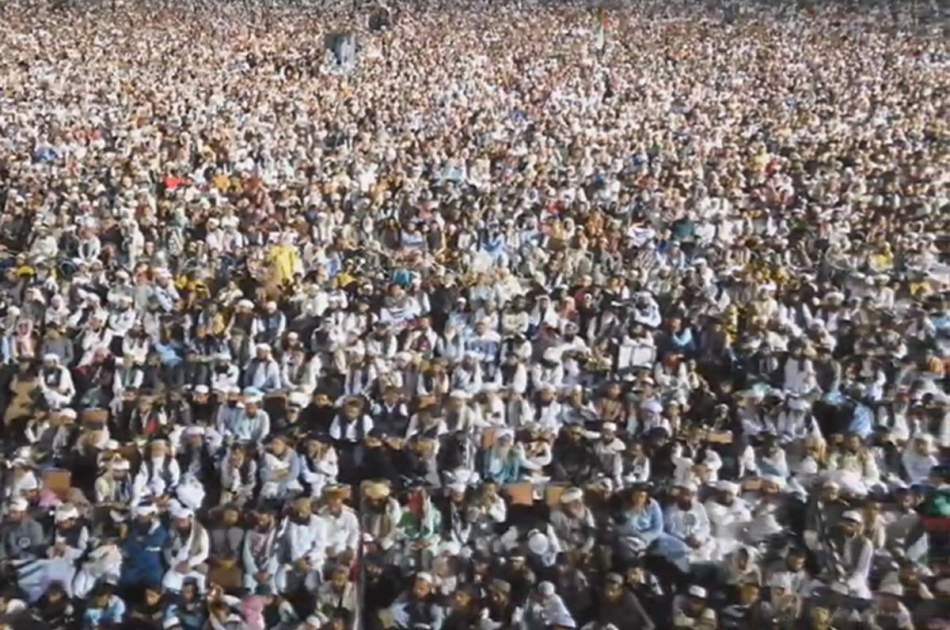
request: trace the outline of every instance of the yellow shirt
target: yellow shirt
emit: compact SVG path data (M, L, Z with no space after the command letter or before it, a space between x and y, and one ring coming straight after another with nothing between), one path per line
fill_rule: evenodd
M271 267L272 280L278 284L283 285L289 282L293 279L295 273L302 270L302 264L299 253L295 247L286 245L276 245L271 250L268 257Z

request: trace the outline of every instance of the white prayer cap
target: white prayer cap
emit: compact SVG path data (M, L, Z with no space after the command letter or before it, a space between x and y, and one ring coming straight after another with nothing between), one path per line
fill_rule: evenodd
M289 404L299 407L306 407L309 402L309 396L304 392L298 391L294 391L289 394L288 399Z
M62 522L67 520L79 518L79 512L77 508L70 504L62 504L55 509L54 519L56 523Z
M122 471L126 471L130 470L130 464L128 460L124 459L116 459L111 462L110 467L113 470Z
M721 480L716 483L716 489L722 492L728 492L734 494L739 494L741 487L739 484L725 480Z
M534 555L544 555L549 549L550 543L546 535L540 532L535 532L528 538L528 548Z
M848 510L843 513L841 517L843 521L844 520L850 521L855 523L862 524L864 520L860 512L853 510Z
M689 587L687 592L689 596L701 599L707 599L707 593L706 589L697 585L693 585Z
M189 519L194 517L194 511L180 504L176 503L171 508L170 513L173 518L178 519Z
M9 512L23 512L27 510L29 506L27 500L21 497L16 497L10 501L9 506Z
M560 498L560 503L565 504L577 501L581 501L583 498L583 491L579 488L574 487L568 489L563 492Z
M151 503L147 503L136 506L133 510L134 515L138 517L145 516L152 516L157 514L157 509L155 505Z
M676 483L675 486L691 493L697 493L698 489L697 485L691 481L685 481L680 483Z
M541 595L545 597L550 597L554 595L556 591L554 584L549 581L542 581L538 586L538 590Z
M415 575L415 580L419 580L427 582L431 584L434 581L432 575L426 572L420 572Z

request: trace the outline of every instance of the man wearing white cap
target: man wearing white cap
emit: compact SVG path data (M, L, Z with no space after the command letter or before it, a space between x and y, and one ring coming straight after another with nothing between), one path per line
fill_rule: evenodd
M331 559L345 557L351 560L355 557L360 534L360 525L359 520L354 510L343 502L346 496L346 488L342 486L332 486L324 489L325 505L319 512L319 516L326 522L327 535L326 548L327 554Z
M720 560L725 556L733 552L739 544L739 535L744 527L752 521L752 516L748 504L738 496L742 487L737 483L720 479L716 484L716 495L706 500L704 506L710 522L714 545L711 559Z
M20 567L18 571L18 584L27 595L27 599L31 602L38 600L52 582L61 582L67 594L71 594L71 585L76 572L75 563L84 555L89 543L89 533L86 527L79 522L80 514L74 505L64 503L57 507L54 513L55 528L52 547L47 550L46 558L36 560Z
M169 541L169 534L158 518L157 507L152 503L146 503L133 507L132 514L135 520L127 537L122 544L123 558L120 587L127 588L142 588L161 584L163 573L162 553Z
M203 591L207 567L205 563L210 553L210 538L204 526L195 519L193 510L175 502L170 511L173 525L170 532L170 541L164 548L163 552L166 564L169 567L162 580L163 587L174 592L180 591L183 583L186 579L194 580L199 589Z
M232 421L224 426L225 432L225 437L240 441L248 441L258 445L267 438L271 429L271 423L269 415L262 407L263 398L260 391L255 389L246 389L244 396L244 407L231 416Z
M543 581L533 590L524 610L523 627L527 630L545 630L558 621L562 625L570 620L573 623L571 614L561 598L556 592L554 584L548 581Z
M102 475L96 479L94 486L94 493L97 509L109 509L115 520L125 520L127 509L132 500L133 486L130 474L130 463L125 458L118 458L111 461Z
M180 467L177 461L171 454L167 440L161 439L155 439L149 443L146 454L136 475L133 482L133 502L137 502L147 497L158 498L172 493L179 483L181 476Z
M32 560L44 556L45 537L42 525L32 518L29 513L29 504L27 500L21 497L15 497L7 502L7 518L0 531L0 561Z
M873 545L861 532L864 520L862 514L856 510L848 510L842 514L839 525L830 532L826 539L821 540L822 556L826 576L834 584L841 585L850 596L862 599L871 599L871 593L868 582L873 556Z
M664 515L665 531L669 536L660 541L666 540L671 537L685 546L667 544L665 549L660 549L668 559L686 572L690 563L708 561L713 550L710 521L703 505L695 499L697 488L692 482L686 482L677 486L676 502L667 508Z
M40 388L48 405L53 409L59 409L70 404L77 393L70 373L68 369L60 365L60 359L58 355L51 353L43 356L43 365L40 376Z
M275 584L280 593L291 593L301 586L313 591L319 583L326 557L328 539L327 524L325 520L312 512L311 498L300 498L293 503L293 507L281 527L281 535L278 542L280 564L275 577Z
M594 546L596 525L593 514L585 504L583 491L579 488L574 487L566 490L561 495L559 509L551 514L550 521L559 542L565 550L575 550L588 551Z
M424 627L436 629L441 628L446 613L436 599L433 576L429 573L421 572L416 574L411 590L403 593L397 598L387 610L383 611L380 617L392 622L391 627L406 629Z
M898 583L889 583L881 586L877 591L878 596L871 605L864 613L861 620L865 628L872 630L914 630L915 626L910 612L901 600L905 594L903 586Z
M271 357L271 349L269 345L261 343L256 346L256 356L250 360L244 368L243 381L244 388L252 388L266 393L280 389L282 383L279 364Z
M230 393L233 389L239 393L240 368L231 361L231 356L227 353L220 353L213 356L213 364L210 375L211 381L211 385L210 389L214 391Z

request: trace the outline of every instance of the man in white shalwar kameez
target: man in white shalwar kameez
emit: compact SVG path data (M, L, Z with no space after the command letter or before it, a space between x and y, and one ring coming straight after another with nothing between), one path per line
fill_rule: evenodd
M677 486L678 494L676 502L667 508L664 517L665 533L672 537L681 541L690 549L686 558L669 557L671 561L678 564L685 570L682 562L692 563L709 561L714 550L715 545L712 537L710 521L703 505L695 499L697 488L695 484L690 482Z
M319 517L325 521L327 527L326 554L328 558L340 559L344 556L349 556L350 561L355 557L357 546L360 536L360 527L359 520L354 510L344 504L345 490L343 486L336 486L325 489L326 505L319 513Z
M206 529L197 521L193 510L176 503L170 510L174 525L170 530L171 537L169 544L163 551L168 568L161 583L165 589L174 592L180 591L185 580L193 580L197 583L199 591L203 591L207 569L206 562L210 552L210 540Z
M704 505L711 527L714 544L714 549L711 556L712 560L720 561L726 556L736 550L739 545L739 534L752 520L751 511L747 503L743 499L739 498L740 488L739 484L728 481L718 481L716 485L717 495L707 500Z
M302 583L308 591L315 591L320 582L320 577L326 558L328 540L327 523L322 517L313 514L309 497L296 500L293 510L282 525L279 539L281 562L275 577L275 583L280 593L292 592Z

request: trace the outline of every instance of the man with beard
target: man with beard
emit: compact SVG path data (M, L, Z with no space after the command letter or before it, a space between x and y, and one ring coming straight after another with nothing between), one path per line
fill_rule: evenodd
M121 573L120 586L127 590L140 589L150 585L161 583L163 575L162 552L169 542L169 533L159 520L156 505L149 503L134 507L133 514L135 518L132 529L122 545L124 560Z
M583 436L583 428L577 425L569 425L557 438L554 444L552 456L553 466L553 478L558 481L570 481L574 479L582 479L587 477L594 465L595 460L593 452Z
M513 600L511 584L500 579L494 579L488 585L488 619L499 628L508 628L515 627L522 615L522 611Z
M53 536L53 544L46 554L47 558L41 558L20 567L18 573L18 584L27 595L30 602L36 601L47 589L51 583L60 583L66 585L67 592L72 593L70 588L76 571L76 563L87 550L89 539L89 530L79 521L80 513L74 505L64 503L58 506L54 514L55 526Z
M297 423L299 432L315 435L327 435L334 416L334 408L329 395L322 391L316 391L313 395L309 404L301 410Z
M334 560L347 567L355 557L357 546L360 536L360 523L355 511L344 503L348 488L341 486L332 486L325 489L324 494L325 506L320 510L319 515L326 524L327 537L326 542L326 557L330 560Z
M326 557L328 536L326 521L313 513L310 498L300 498L295 501L281 529L283 534L278 538L280 562L275 578L275 583L280 594L294 594L304 588L311 593L317 587Z
M188 579L194 580L200 590L203 590L207 567L205 563L210 553L210 541L206 528L195 519L194 512L190 509L177 504L170 509L173 522L170 543L164 547L164 557L169 568L162 581L163 587L167 590L174 592L180 591L184 581Z
M364 465L362 471L362 477L384 479L394 486L398 486L402 476L412 469L415 465L409 459L408 451L402 448L404 441L398 437L392 437L382 432L375 431L365 439Z
M115 522L120 522L126 519L132 497L132 482L130 474L130 464L128 460L121 458L111 460L104 473L96 479L94 486L94 493L97 513L95 521L106 521L110 518Z
M716 495L705 502L704 506L710 521L715 547L713 554L713 559L721 559L734 551L738 543L737 537L742 527L752 521L750 508L745 501L737 496L741 489L738 483L723 480L716 483Z
M190 473L197 479L204 483L213 478L215 467L211 448L206 438L206 430L204 426L198 425L192 425L184 429L182 437L182 444L178 450L177 459L179 463L179 468L183 475Z
M375 406L372 414L374 425L377 429L390 435L404 436L408 427L410 415L405 403L400 399L398 387L393 386L387 386L383 393L382 401Z
M847 509L848 505L841 497L839 484L831 480L827 480L822 485L820 493L811 500L806 508L805 521L805 527L803 538L807 547L813 551L817 550L821 540L829 534L832 524L838 521L840 517Z
M52 352L43 357L43 365L40 372L40 388L49 407L54 410L59 409L69 404L76 395L76 389L68 369L60 364L60 357Z
M411 590L400 595L381 616L384 620L384 626L387 617L392 623L391 627L403 629L410 629L424 627L436 629L441 628L445 614L443 608L438 602L438 597L433 587L433 578L429 573L419 572L415 576Z
M821 541L822 557L826 578L834 584L842 584L851 596L863 599L870 599L871 593L867 582L873 557L873 548L871 542L862 534L863 518L860 512L853 510L844 512L837 526L831 530L827 538Z
M377 628L380 614L386 615L389 607L400 593L403 581L398 568L390 563L385 562L384 558L376 553L371 552L363 555L363 563L365 567L363 602L367 619L366 628Z
M560 508L551 515L551 524L558 539L565 550L570 551L574 550L586 552L593 548L595 541L595 535L596 525L594 517L589 508L585 505L583 491L579 488L569 488L560 496Z
M362 491L363 497L363 508L361 512L362 531L372 537L374 542L384 554L391 551L395 543L402 512L399 502L390 496L391 492L390 486L386 483L381 481L371 481L364 484Z
M29 513L29 502L24 498L18 497L11 500L8 505L7 521L0 530L0 561L23 561L32 560L42 555L46 540L42 525L31 517Z
M634 630L652 630L655 626L635 595L624 587L624 581L622 576L616 573L610 573L605 578L604 587L595 614L596 621L603 626L612 624L618 628Z
M448 614L442 626L442 630L467 630L477 626L479 614L477 595L470 586L463 586L453 593L450 601Z
M697 487L691 482L686 482L677 486L678 491L675 503L667 508L664 517L665 531L681 545L671 544L660 551L682 570L686 571L691 563L708 560L712 547L711 531L709 519L704 507L695 498ZM685 550L679 546L685 544ZM667 539L671 543L675 542Z
M249 591L254 592L260 586L274 587L274 579L279 566L277 556L277 535L276 520L273 513L260 511L252 514L250 520L252 526L248 531L243 541L242 555L244 574L244 587Z
M145 630L158 630L163 628L163 621L166 616L167 603L163 597L162 589L157 584L145 588L142 600L130 610L127 627Z
M360 470L364 462L365 449L363 444L366 436L373 430L373 422L369 415L363 412L362 399L353 396L344 402L342 408L332 422L329 428L329 435L334 441L339 457L339 478L341 483L351 483L358 479Z
M280 388L281 384L280 370L276 361L272 358L270 345L260 342L256 347L256 356L248 362L244 369L243 382L245 388L252 388L267 393L271 392Z
M245 394L244 408L232 416L232 422L225 425L225 435L233 436L237 440L259 443L269 436L271 429L271 423L269 415L262 407L262 397L260 391L255 389L246 389Z

